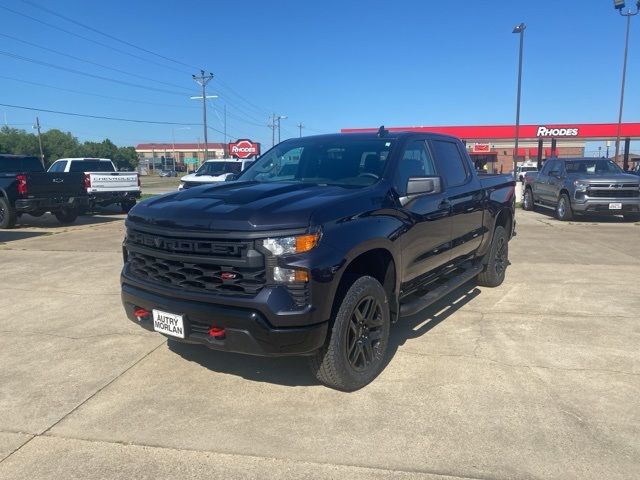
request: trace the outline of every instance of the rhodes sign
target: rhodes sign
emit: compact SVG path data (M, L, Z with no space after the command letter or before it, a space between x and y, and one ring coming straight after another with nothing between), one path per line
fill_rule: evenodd
M252 140L242 139L234 143L229 143L228 146L229 155L237 158L244 159L249 158L260 155L260 144L250 141Z

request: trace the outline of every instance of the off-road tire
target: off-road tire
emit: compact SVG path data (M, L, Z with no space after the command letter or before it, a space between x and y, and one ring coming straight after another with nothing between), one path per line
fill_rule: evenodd
M329 337L324 346L309 358L309 365L312 372L323 385L342 391L353 391L361 388L372 382L383 369L389 340L390 320L389 304L387 296L381 284L374 277L364 276L356 279L343 297L331 324ZM365 317L372 319L370 325L365 329L365 321L359 320ZM374 309L370 316L368 308ZM370 300L373 304L368 307Z
M0 229L9 229L14 227L16 222L17 216L15 209L11 205L6 198L0 195Z
M508 236L506 230L501 226L497 226L494 231L493 237L489 252L486 255L486 262L484 270L477 276L477 281L478 285L488 287L496 287L503 283L505 276L507 267L509 263L508 258Z
M126 213L127 213L136 205L136 201L134 200L132 201L124 201L120 203L120 206L123 212Z
M570 198L566 193L562 193L559 198L556 206L555 213L556 218L561 221L568 221L573 218L573 214L571 206Z
M534 201L533 196L532 189L530 188L526 188L523 197L523 201L522 206L523 210L530 211L534 211L535 209Z
M62 224L69 224L74 223L78 216L78 211L74 209L63 209L55 212L54 214L58 221Z

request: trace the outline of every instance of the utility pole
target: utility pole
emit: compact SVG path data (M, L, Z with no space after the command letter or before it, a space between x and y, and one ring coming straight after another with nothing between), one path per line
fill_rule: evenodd
M36 121L35 128L37 129L38 139L39 144L40 158L43 168L45 166L43 149L41 135L41 127L38 116L36 116Z
M202 92L203 119L204 139L204 148L205 162L208 158L208 138L207 133L208 133L206 101L207 98L206 93L206 86L214 77L212 73L205 75L204 69L203 71L202 69L199 76L193 75L192 74L192 78L201 86Z
M281 141L281 120L287 118L287 116L278 115L277 120L278 138L278 143L282 142Z
M517 92L516 120L515 129L515 142L513 154L513 174L516 179L519 138L520 116L521 88L523 54L524 31L526 27L525 23L521 23L513 29L512 33L519 34L519 54L518 69Z
M271 122L268 126L272 129L272 148L275 144L275 136L276 120L276 116L274 112L272 115Z
M302 129L305 128L303 124L302 123L301 121L297 126L299 129L299 137L302 137Z

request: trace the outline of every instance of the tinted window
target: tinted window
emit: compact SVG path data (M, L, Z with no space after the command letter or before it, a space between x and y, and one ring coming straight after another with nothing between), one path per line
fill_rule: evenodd
M549 169L549 174L553 173L556 174L560 172L560 168L561 166L559 161L555 160L552 160Z
M217 176L227 173L240 173L242 164L240 161L216 161L214 162L205 162L196 172L197 175Z
M544 164L544 165L540 173L543 175L548 175L549 172L551 168L555 162L555 160L547 160Z
M442 140L434 140L433 143L439 167L439 171L445 182L448 187L453 187L464 184L467 178L467 172L465 167L463 158L456 143Z
M345 135L341 136L310 137L289 140L278 145L266 153L241 175L240 180L251 180L263 182L271 182L280 181L338 185L355 187L371 185L380 179L394 141L383 139L363 139Z
M399 193L404 194L406 190L408 179L412 177L416 177L431 176L435 175L435 169L433 161L424 141L421 140L412 142L407 146L398 166L398 174L397 188Z
M39 160L35 157L24 157L18 156L14 157L8 156L0 156L0 172L4 173L21 172L41 172L45 170Z
M113 167L111 162L106 161L94 160L72 160L69 170L71 172L111 172L115 171Z

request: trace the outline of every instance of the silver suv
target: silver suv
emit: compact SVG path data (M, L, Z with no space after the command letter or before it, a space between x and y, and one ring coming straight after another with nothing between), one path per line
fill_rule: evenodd
M601 158L551 158L546 161L541 171L535 176L526 176L524 185L523 206L524 210L532 210L537 206L553 209L558 220L569 220L576 214L603 214L622 215L629 220L640 220L640 177L623 172L612 160Z

